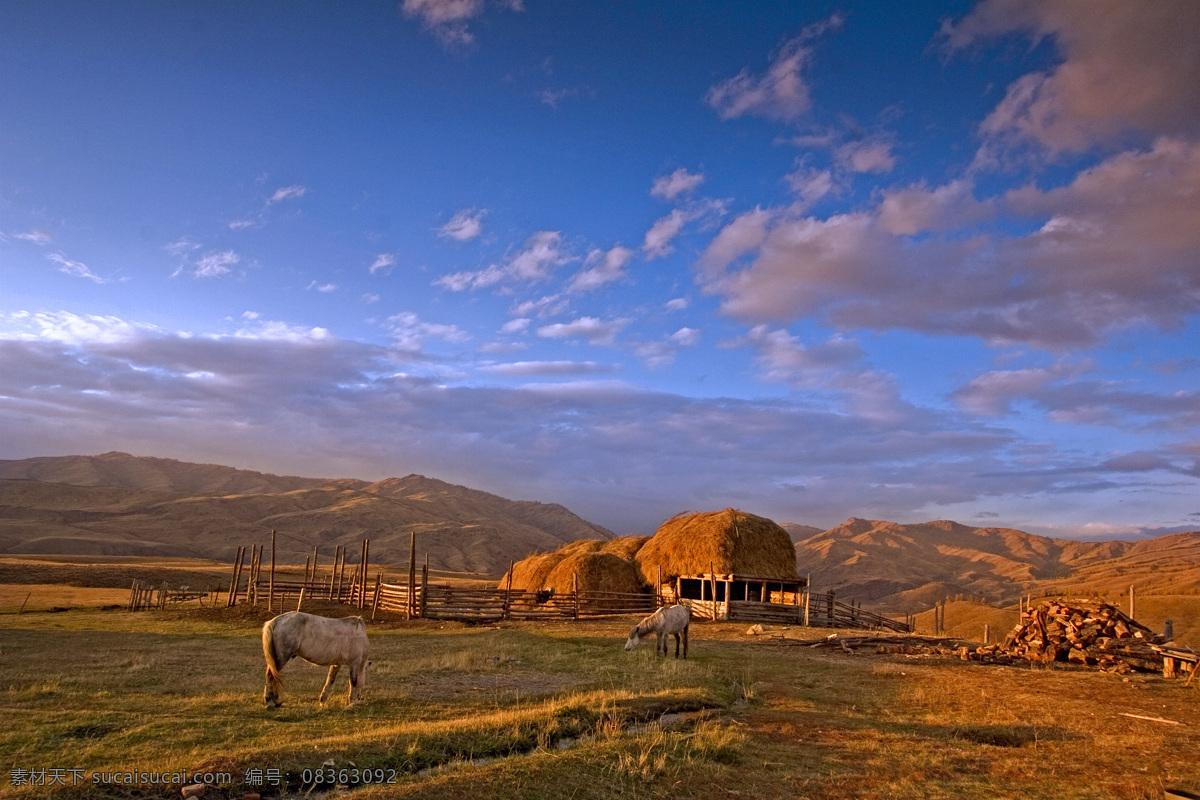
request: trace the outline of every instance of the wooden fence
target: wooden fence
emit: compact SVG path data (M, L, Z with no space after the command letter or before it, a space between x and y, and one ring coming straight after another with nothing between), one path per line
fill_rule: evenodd
M165 582L157 586L141 580L136 580L132 583L128 610L133 611L155 609L162 609L171 604L193 600L200 600L202 604L210 595L209 590L193 590L186 586L173 589Z
M301 610L305 601L322 600L339 602L376 615L380 609L413 618L490 622L504 620L569 620L621 615L651 614L657 607L675 602L669 587L663 586L659 594L625 593L580 590L567 593L521 591L508 588L481 588L428 581L428 556L424 568L417 572L415 531L411 539L407 581L398 584L384 583L382 572L371 581L369 569L369 540L362 540L358 566L347 564L348 547L337 546L329 572L320 573L317 548L306 562L303 580L285 580L276 573L275 531L271 532L269 571L263 569L267 553L266 546L239 547L225 605L232 607L242 598L255 605L265 601L270 611ZM854 604L838 601L833 594L779 594L782 602L683 600L691 609L693 618L911 632L910 624L867 612ZM209 594L151 586L135 580L128 610L163 608L166 604Z

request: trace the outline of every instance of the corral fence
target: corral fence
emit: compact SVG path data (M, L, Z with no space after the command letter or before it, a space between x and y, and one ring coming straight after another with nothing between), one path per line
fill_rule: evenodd
M704 619L718 619L750 622L799 625L830 628L848 628L874 630L888 630L904 633L911 632L912 628L908 623L869 612L854 604L837 600L833 592L826 594L804 593L802 603L790 604L743 601L682 600L691 608L693 617Z
M242 600L257 606L264 602L270 611L301 610L306 601L334 601L376 615L380 610L413 619L421 618L477 622L512 620L564 621L623 615L646 615L663 605L675 603L674 592L664 585L658 593L624 593L579 589L568 592L514 590L510 583L506 588L482 587L429 581L428 557L420 572L415 565L415 533L411 544L407 580L385 583L382 571L371 580L369 565L369 540L362 540L358 565L347 564L347 547L337 546L330 570L320 571L317 548L306 563L303 579L284 579L275 572L275 535L272 530L269 569L264 564L266 547L239 548L225 604L231 608ZM792 603L775 602L685 599L679 601L689 605L693 618L843 628L876 629L911 632L910 624L862 610L860 606L835 599L834 593L816 594L790 594ZM164 607L168 604L209 594L134 582L129 605L131 611Z
M133 611L155 609L163 609L172 604L196 600L200 600L202 604L213 594L208 590L191 589L188 585L172 588L165 582L157 586L141 580L134 580L131 587L130 599L128 605L128 610Z

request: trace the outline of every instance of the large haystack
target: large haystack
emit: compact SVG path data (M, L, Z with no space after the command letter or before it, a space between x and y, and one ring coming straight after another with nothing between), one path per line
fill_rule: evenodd
M663 581L668 582L680 576L699 576L712 572L723 575L754 576L779 580L798 580L795 548L786 531L772 520L729 508L721 511L680 515L666 521L636 555L636 562L642 577L648 584L654 582L660 568Z
M577 587L579 591L595 591L629 593L638 593L644 590L633 562L610 553L587 552L571 554L562 559L546 578L542 588L554 590L556 594L570 593Z

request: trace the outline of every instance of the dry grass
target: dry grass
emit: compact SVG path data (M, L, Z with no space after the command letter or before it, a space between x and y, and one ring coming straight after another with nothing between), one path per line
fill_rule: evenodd
M814 800L1008 798L1158 800L1165 785L1200 789L1200 689L1153 675L1118 676L1067 668L985 666L953 659L834 653L783 644L777 627L751 638L738 623L693 624L690 660L658 659L646 649L628 655L620 649L631 619L474 627L430 621L371 625L374 666L360 706L347 708L344 683L324 710L314 704L325 671L299 662L287 666L284 709L263 710L258 629L267 612L245 608L133 613L87 610L0 616L0 719L0 796L19 798L133 797L128 791L81 786L48 790L9 785L13 768L224 769L243 781L247 768L277 768L295 775L325 763L392 770L393 784L356 789L358 798L492 799L805 797ZM674 727L659 715L707 707L716 715ZM789 638L817 636L823 631L791 628ZM177 787L143 796L179 796ZM238 797L248 787L240 784L224 796ZM1175 725L1122 715L1172 719Z

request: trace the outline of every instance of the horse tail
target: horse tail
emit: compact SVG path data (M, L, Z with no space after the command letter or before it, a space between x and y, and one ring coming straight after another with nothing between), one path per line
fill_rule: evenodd
M283 684L281 671L275 651L274 632L275 618L263 625L262 636L263 651L266 664L266 679L274 695L282 691Z

